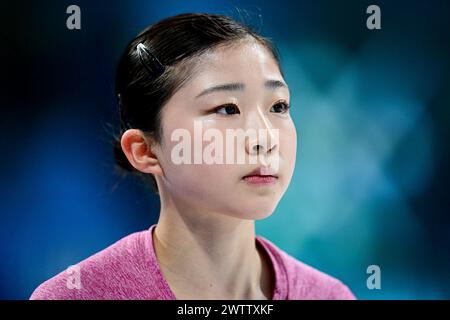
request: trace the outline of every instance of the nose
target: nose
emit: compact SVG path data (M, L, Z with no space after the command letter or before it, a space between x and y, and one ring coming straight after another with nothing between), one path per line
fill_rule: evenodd
M265 116L258 110L258 115L254 125L250 127L255 134L250 135L246 137L246 152L250 155L264 155L269 154L275 151L279 146L277 129L272 128L271 124Z
M273 141L273 139L266 139L265 138L266 142L262 142L263 138L261 139L255 139L252 141L248 141L246 149L247 153L251 155L255 155L268 154L272 152L276 149L277 145L278 144L269 144L269 141Z

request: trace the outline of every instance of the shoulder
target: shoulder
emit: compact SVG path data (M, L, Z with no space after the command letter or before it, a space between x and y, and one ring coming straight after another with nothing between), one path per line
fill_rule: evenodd
M349 288L342 282L336 278L298 260L280 248L270 241L260 236L257 237L261 240L277 265L279 275L277 281L280 281L280 287L286 289L285 298L291 300L315 299L320 300L351 300L356 298Z
M32 300L51 300L55 299L59 300L74 299L113 299L127 296L133 288L133 284L139 280L139 273L145 264L143 252L144 238L146 230L128 235L106 248L100 251L80 262L70 267L44 282L35 289L30 298ZM128 287L124 287L124 283L128 283Z

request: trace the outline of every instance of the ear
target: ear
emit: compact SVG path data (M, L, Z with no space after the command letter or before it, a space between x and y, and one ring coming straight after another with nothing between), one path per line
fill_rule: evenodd
M163 172L157 157L153 151L151 147L151 141L144 134L141 130L135 129L129 129L122 134L121 141L121 147L129 162L138 170L145 173L149 173L157 175L163 176Z

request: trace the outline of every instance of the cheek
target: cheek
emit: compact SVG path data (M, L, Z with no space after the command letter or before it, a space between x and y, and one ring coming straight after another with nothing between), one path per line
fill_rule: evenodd
M285 127L281 133L280 142L280 151L286 166L286 170L289 170L291 175L295 167L297 148L297 134L295 126L292 120L289 125Z
M236 183L233 184L233 172L223 165L209 165L203 164L197 165L189 164L178 165L170 164L165 176L167 191L175 198L182 199L186 202L194 206L200 206L215 211L221 211L233 205L233 191Z
M211 141L203 141L200 134L200 142L195 142L194 121L184 121L183 127L177 127L173 126L173 121L171 127L168 126L164 133L164 144L161 150L161 157L160 161L163 169L167 186L173 193L180 195L188 195L194 198L196 194L202 197L206 195L221 194L226 194L229 190L234 176L237 176L236 171L236 166L232 165L223 165L215 164L209 165L204 163L198 164L194 163L195 157L194 155L196 151L195 144L200 145L200 153L207 145L211 144ZM180 164L175 163L172 158L172 151L175 147L180 145L181 140L173 141L171 139L172 132L177 129L184 129L190 137L191 164L184 163ZM217 128L214 123L209 123L205 120L202 124L204 129L211 127Z

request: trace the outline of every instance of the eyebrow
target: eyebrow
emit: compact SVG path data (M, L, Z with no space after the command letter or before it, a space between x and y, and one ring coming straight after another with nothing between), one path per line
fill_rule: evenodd
M227 83L229 84L224 84L218 85L208 88L204 90L199 94L195 97L197 98L204 95L209 94L213 92L220 91L241 91L245 90L245 84L241 83ZM286 88L287 90L288 86L285 83L279 80L267 80L264 84L265 88L269 89Z

